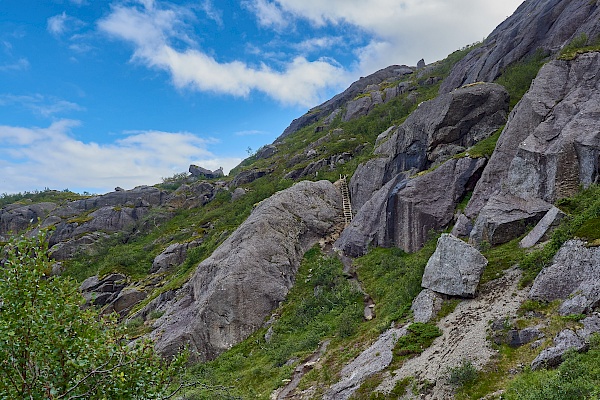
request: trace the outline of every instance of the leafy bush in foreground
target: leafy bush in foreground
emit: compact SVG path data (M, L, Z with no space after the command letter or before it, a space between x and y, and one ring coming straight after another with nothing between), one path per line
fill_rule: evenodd
M185 357L181 356L168 365L154 353L152 343L141 341L131 347L114 317L100 318L95 308L81 309L83 299L72 279L47 276L52 266L47 256L47 246L43 234L32 239L21 237L12 239L0 250L3 257L0 269L0 399L157 399L169 397L168 388L175 381L183 367Z

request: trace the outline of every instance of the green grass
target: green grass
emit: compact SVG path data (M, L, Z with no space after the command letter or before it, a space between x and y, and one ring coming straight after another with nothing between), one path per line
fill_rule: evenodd
M0 208L10 204L16 203L25 204L32 203L51 202L59 204L62 204L68 201L83 199L90 197L90 193L79 194L66 189L59 191L46 188L41 191L29 191L13 194L8 194L6 193L0 194Z
M435 250L437 237L428 241L422 249L416 253L408 254L397 248L391 248L387 249L381 248L372 249L368 254L355 261L358 266L358 276L361 281L366 292L370 294L376 305L375 310L377 317L376 321L381 331L389 327L392 321L400 321L408 316L412 301L421 290L421 280L426 263Z
M403 361L419 354L431 345L436 338L442 335L442 331L435 325L430 323L413 323L407 327L408 333L406 336L399 338L393 350L394 359L393 364L398 366Z
M600 36L592 41L588 41L588 36L584 33L575 38L561 50L558 59L563 60L572 60L576 58L579 54L595 51L600 51Z
M596 399L600 398L600 335L596 334L591 340L590 349L587 353L579 354L572 352L568 354L565 361L555 370L542 370L533 372L529 370L517 377L510 385L503 398L510 400L565 400Z
M324 257L316 246L306 254L299 271L295 284L281 308L275 311L280 316L272 326L273 337L268 343L263 337L267 329L262 329L215 360L204 364L198 364L190 370L190 374L208 384L234 386L233 394L246 398L268 399L272 391L282 384L282 380L290 378L292 370L298 362L318 348L320 342L327 338L336 338L342 340L356 332L361 321L363 304L362 295L354 289L343 275L340 260ZM197 390L190 393L188 398L201 399L213 399L213 393Z
M546 54L538 50L535 54L524 60L509 66L504 70L499 78L495 82L505 87L510 96L510 108L512 109L524 95L529 88L533 80L537 75L540 69L547 60Z

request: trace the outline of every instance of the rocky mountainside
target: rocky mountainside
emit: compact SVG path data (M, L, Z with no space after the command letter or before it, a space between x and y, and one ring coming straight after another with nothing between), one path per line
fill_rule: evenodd
M88 304L119 315L132 337L149 336L160 354L169 358L186 346L195 362L188 374L207 385L231 386L231 397L275 399L508 398L571 398L570 386L598 394L600 380L582 366L599 362L600 246L600 4L585 0L527 0L483 42L453 53L444 60L415 67L394 65L362 78L340 94L293 121L280 137L237 166L228 176L196 166L159 184L94 196L48 191L1 198L0 241L13 233L49 230L49 251L56 263L52 273L77 278ZM201 388L191 390L185 398L204 399L216 395ZM560 368L577 369L579 381L566 381ZM340 188L349 177L349 195ZM344 219L350 209L352 221Z

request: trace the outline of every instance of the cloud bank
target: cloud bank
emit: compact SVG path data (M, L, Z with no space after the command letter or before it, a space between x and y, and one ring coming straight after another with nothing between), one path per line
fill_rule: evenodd
M152 68L156 68L169 72L175 85L179 88L190 88L198 90L243 97L249 96L252 91L259 91L286 105L312 106L319 100L321 92L324 88L338 85L342 82L345 71L337 64L325 58L310 61L302 56L293 57L281 70L276 70L263 63L257 66L252 66L242 61L220 62L214 57L197 48L186 32L186 19L190 18L189 10L179 7L160 8L154 1L145 1L143 5L133 6L113 5L112 12L98 23L100 30L115 38L131 43L134 47L133 60ZM175 47L178 41L186 44L184 51Z
M117 186L128 188L143 184L153 184L161 182L161 178L171 176L176 173L187 171L190 164L198 164L210 169L223 167L226 173L242 160L238 158L218 158L207 149L215 140L204 139L188 132L132 131L108 144L88 143L75 139L71 134L71 130L81 124L77 121L63 119L55 122L44 128L36 127L30 128L6 126L0 126L0 146L4 151L4 155L0 162L0 193L11 193L47 187L101 193L110 191Z

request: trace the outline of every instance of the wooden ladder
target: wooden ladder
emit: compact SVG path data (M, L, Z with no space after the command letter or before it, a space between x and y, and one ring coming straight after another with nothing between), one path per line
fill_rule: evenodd
M340 187L342 195L343 203L343 210L345 221L346 226L350 224L352 220L353 216L352 210L349 190L347 182L347 177L345 174L344 176L340 175Z

